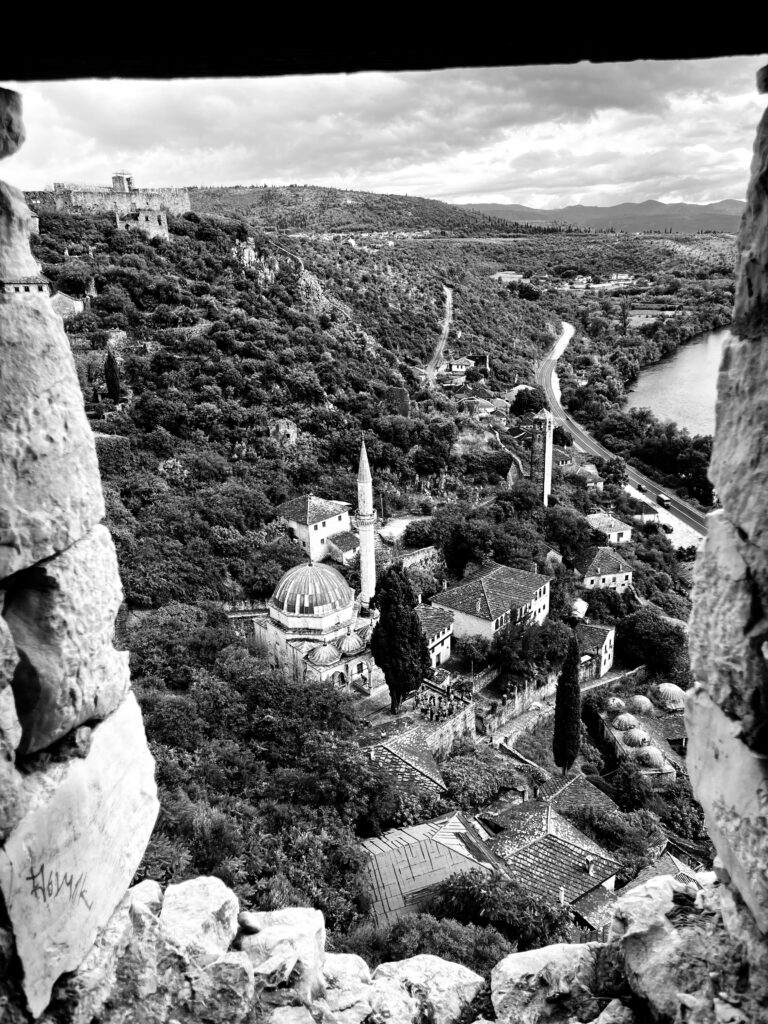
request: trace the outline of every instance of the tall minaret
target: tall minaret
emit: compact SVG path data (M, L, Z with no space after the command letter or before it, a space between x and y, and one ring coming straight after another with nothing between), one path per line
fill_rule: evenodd
M373 503L372 479L365 444L363 439L360 453L358 477L358 507L356 517L356 524L360 541L360 571L361 587L360 596L362 608L367 611L376 588L375 550L374 541L374 525L376 521L376 514Z

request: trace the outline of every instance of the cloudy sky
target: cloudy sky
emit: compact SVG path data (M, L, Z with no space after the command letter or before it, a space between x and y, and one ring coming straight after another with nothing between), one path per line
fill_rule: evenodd
M148 81L105 80L4 84L23 92L27 141L21 152L3 163L2 178L21 188L44 188L55 180L108 183L115 168L131 170L138 185L251 184L311 183L344 188L425 196L453 202L510 202L548 208L577 203L600 205L649 199L703 203L744 197L755 127L766 103L755 89L755 73L768 59L760 55L706 60L466 69L264 78Z

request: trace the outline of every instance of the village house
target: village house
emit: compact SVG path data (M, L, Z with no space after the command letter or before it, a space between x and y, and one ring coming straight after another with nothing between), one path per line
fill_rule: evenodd
M505 865L488 847L488 834L482 826L461 812L452 812L420 825L388 830L382 836L366 840L361 844L368 856L366 876L372 892L370 914L377 925L387 924L406 914L418 912L429 902L439 885L453 874L480 869L490 874L495 871L508 875Z
M647 502L641 501L636 512L630 516L633 522L643 525L647 523L658 523L660 519L658 508Z
M581 622L576 626L576 636L581 659L588 658L588 662L582 673L585 678L601 678L612 668L614 657L615 627Z
M475 361L467 357L463 357L457 358L453 357L446 360L445 367L448 373L460 375L465 375L468 370L475 367Z
M506 566L490 561L469 574L457 585L435 595L431 600L432 605L454 613L453 632L455 636L484 636L491 639L497 631L512 623L528 618L541 625L547 617L549 609L551 577Z
M613 549L605 546L591 546L575 564L575 572L581 579L582 586L587 589L612 589L619 593L623 593L632 587L633 569L629 562Z
M49 294L50 288L50 283L48 278L43 275L34 275L17 278L8 278L0 279L0 290L4 293L13 293L22 295L39 294Z
M609 544L622 544L631 541L632 528L615 517L604 512L587 515L587 521L593 529L602 534Z
M350 503L329 500L310 494L284 502L276 508L276 514L284 519L291 536L309 556L312 561L324 561L329 555L329 540L341 534L351 533ZM335 547L341 551L337 542Z
M451 654L451 642L453 634L453 626L454 614L442 608L429 606L419 603L415 609L423 632L426 636L431 659L432 667L436 668L447 661Z

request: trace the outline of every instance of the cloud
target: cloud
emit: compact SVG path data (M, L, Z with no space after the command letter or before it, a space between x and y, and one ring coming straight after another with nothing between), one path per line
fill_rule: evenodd
M28 144L2 168L5 176L20 187L39 188L56 180L108 182L115 167L128 166L139 184L313 183L387 192L406 192L457 201L486 198L560 206L575 196L598 203L675 193L694 201L743 195L754 127L763 105L754 88L754 74L767 58L758 56L709 60L464 69L423 72L367 73L273 78L148 81L94 80L22 84Z

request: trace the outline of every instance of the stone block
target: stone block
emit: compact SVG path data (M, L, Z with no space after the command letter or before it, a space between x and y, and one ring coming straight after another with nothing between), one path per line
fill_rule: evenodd
M178 884L167 886L159 919L165 935L172 940L196 963L203 966L213 963L228 951L238 931L239 900L221 879L211 876L202 876Z
M293 986L299 999L307 1004L324 994L323 970L326 936L324 918L320 911L309 908L287 908L282 910L263 912L243 912L238 920L244 933L240 939L240 948L248 954L254 967L257 983L264 988L275 988L286 983L295 970Z
M163 902L163 894L161 886L157 881L150 879L145 879L128 890L131 907L139 905L146 907L149 911L155 915L159 915Z
M491 973L491 997L497 1019L505 1024L536 1024L547 1017L549 1007L555 1002L573 1002L595 987L595 943L573 945L562 943L533 950L510 954L494 967Z
M48 765L23 777L22 794L25 814L0 850L0 887L14 932L17 951L24 971L24 990L31 1013L39 1017L47 1004L56 978L79 967L126 891L143 855L159 809L154 776L154 762L147 746L140 710L132 693L112 715L93 729L93 741L86 757Z
M768 759L753 752L741 739L742 723L727 716L701 687L697 686L687 697L685 714L688 743L686 762L693 790L704 811L708 831L724 868L763 932L768 932L768 877L764 866L768 863Z
M87 421L73 359L60 318L54 313L47 295L16 296L0 294L0 365L3 371L0 392L0 580L68 548L104 517L104 506L94 441ZM0 254L4 254L3 221L0 209Z
M20 148L25 139L22 112L22 99L19 93L6 89L0 89L0 159L10 156Z
M41 750L86 721L103 719L121 703L130 686L128 652L115 650L112 644L115 616L123 598L113 540L106 527L98 525L66 551L30 569L15 574L6 581L5 619L21 658L12 683L23 731L19 750L25 753Z
M439 1024L454 1024L484 985L484 979L463 965L428 954L420 954L401 961L380 964L374 972L370 1000L373 1013L381 1015L393 993L394 986L399 987L404 1004L408 1005L405 997L415 1000L417 1010L412 1019L415 1023L426 1020Z
M758 338L768 334L768 112L766 110L758 126L754 145L747 196L747 204L741 223L738 239L739 258L734 307L734 323L739 335L744 338ZM764 378L760 378L754 383L758 385Z

